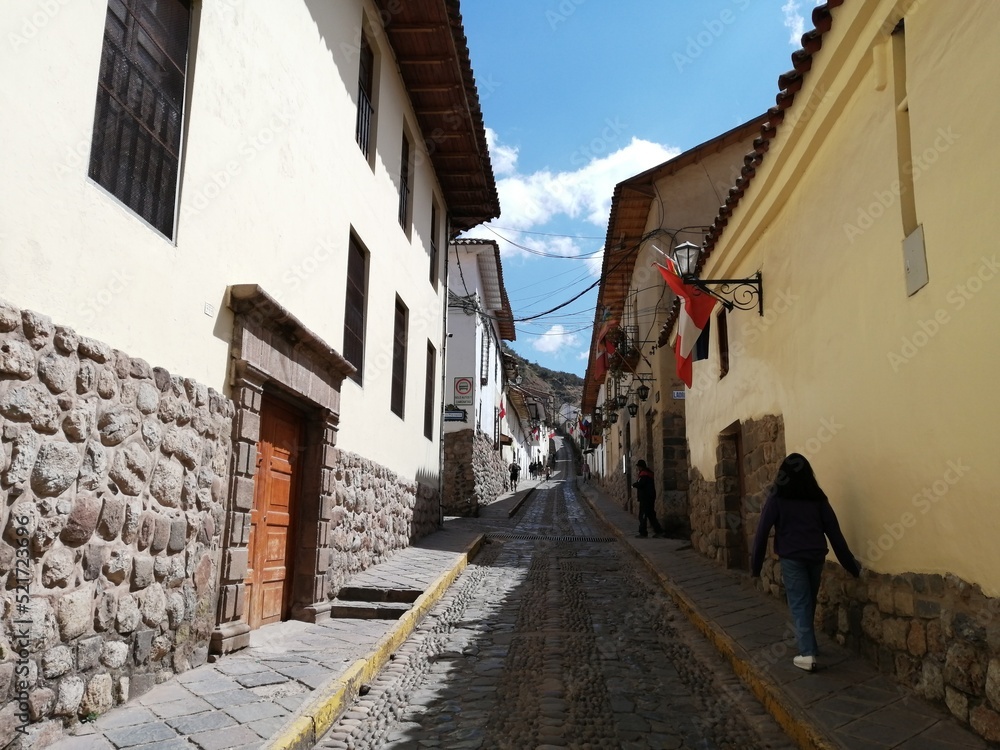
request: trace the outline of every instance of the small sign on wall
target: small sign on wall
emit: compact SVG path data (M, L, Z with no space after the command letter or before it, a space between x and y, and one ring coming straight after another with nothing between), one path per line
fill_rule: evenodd
M675 400L685 400L685 390L672 390L672 398Z
M469 405L473 405L473 382L471 377L456 377L454 380L454 397L453 404L457 406Z

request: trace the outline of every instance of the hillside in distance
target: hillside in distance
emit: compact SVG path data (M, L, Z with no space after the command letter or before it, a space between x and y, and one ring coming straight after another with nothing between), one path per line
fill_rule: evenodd
M583 382L582 378L572 373L551 370L536 363L529 362L504 344L504 352L517 362L522 378L521 385L533 391L551 394L553 398L553 408L558 409L564 404L579 408L582 400Z

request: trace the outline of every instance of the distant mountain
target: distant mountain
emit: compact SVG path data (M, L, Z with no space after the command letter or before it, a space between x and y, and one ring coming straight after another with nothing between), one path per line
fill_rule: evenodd
M551 370L536 363L529 362L504 344L504 352L518 363L519 371L522 376L522 385L534 391L551 394L553 398L553 406L557 411L565 403L577 409L581 406L584 379L572 373Z

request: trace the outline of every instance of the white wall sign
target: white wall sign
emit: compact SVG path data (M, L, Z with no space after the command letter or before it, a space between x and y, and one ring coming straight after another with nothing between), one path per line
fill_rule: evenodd
M456 377L454 380L454 398L453 402L454 406L473 405L473 383L472 378L466 377Z

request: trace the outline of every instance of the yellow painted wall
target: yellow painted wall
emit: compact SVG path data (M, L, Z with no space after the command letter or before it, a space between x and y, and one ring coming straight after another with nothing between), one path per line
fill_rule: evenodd
M0 69L8 72L2 89L4 161L0 207L0 297L148 361L226 392L232 317L225 305L226 288L231 284L258 283L336 350L342 350L347 241L352 228L371 253L365 386L344 382L338 446L366 456L411 477L422 471L437 474L438 446L423 437L424 373L428 338L441 355L442 284L435 290L428 281L428 243L432 195L440 194L392 55L376 26L375 41L380 47L377 152L373 171L354 139L358 61L357 44L363 9L378 24L374 6L358 1L255 3L203 0L189 74L192 78L176 241L164 239L87 176L107 0L38 3L33 0L10 0L0 13ZM397 292L411 311L405 421L389 412L393 310ZM417 166L412 187L414 228L409 239L395 221L402 122L409 124Z
M995 327L1000 315L1000 264L994 239L998 231L992 175L1000 153L992 127L1000 118L994 71L1000 69L1000 4L991 1L899 3L886 1L847 4L835 10L833 26L754 181L735 212L702 276L763 274L766 315L737 311L730 319L731 371L720 382L715 358L695 365L695 389L688 397L688 428L693 467L713 477L718 432L733 422L777 413L784 417L787 449L806 454L836 509L853 552L872 569L884 572L953 573L995 595L1000 594L1000 548L995 539L1000 517L995 499L1000 473L994 430L1000 415L994 384L1000 356ZM878 91L873 49L906 11L907 68L916 209L925 234L930 283L909 298L904 285L900 207L892 188L898 177L892 83Z

